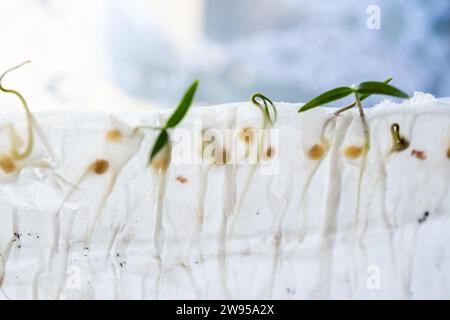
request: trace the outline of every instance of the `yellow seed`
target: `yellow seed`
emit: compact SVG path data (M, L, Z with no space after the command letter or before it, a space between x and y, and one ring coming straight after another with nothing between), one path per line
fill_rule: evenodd
M10 173L16 170L17 168L17 167L14 161L10 155L4 154L2 155L0 155L0 166L2 170L6 173Z
M169 161L166 159L160 158L156 158L156 157L152 160L151 165L155 170L160 171L164 171L168 168L169 164Z
M350 159L355 159L359 157L362 153L363 152L363 148L362 147L354 146L349 146L345 149L344 154L345 156Z
M170 145L166 144L155 156L152 160L151 163L152 168L156 170L157 171L164 171L169 167L171 158L171 149Z
M117 141L121 139L122 135L121 131L117 129L113 129L109 131L108 131L106 135L106 139L110 141Z
M109 167L109 163L107 160L101 159L97 159L91 166L92 172L93 170L96 174L101 175L107 171Z
M315 144L309 151L308 153L308 157L313 160L320 160L323 156L325 152L325 148L321 145L319 144Z
M240 140L244 141L247 144L249 144L253 142L255 133L254 134L254 129L250 127L246 127L239 130L238 136Z

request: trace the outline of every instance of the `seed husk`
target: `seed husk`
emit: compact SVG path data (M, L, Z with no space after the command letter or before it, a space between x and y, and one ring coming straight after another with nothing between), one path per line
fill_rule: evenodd
M10 173L16 170L17 168L17 167L13 159L10 155L6 154L2 154L4 155L0 155L0 166L2 170L6 173Z
M308 155L308 157L313 160L321 160L325 152L325 148L320 144L316 144L309 150Z
M109 130L106 135L106 139L110 141L114 141L115 142L120 140L122 136L122 134L120 130L116 129L111 129L113 130Z
M109 163L107 160L103 159L97 159L91 166L92 172L93 170L96 174L101 175L105 173L108 169L109 167Z
M344 155L349 159L355 159L359 157L362 153L363 151L363 147L356 146L354 145L350 145L352 146L348 146L344 151Z

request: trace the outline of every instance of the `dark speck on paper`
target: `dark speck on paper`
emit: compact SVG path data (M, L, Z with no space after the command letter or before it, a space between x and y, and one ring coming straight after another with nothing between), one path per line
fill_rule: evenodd
M425 212L424 213L423 217L422 217L418 219L418 223L420 224L424 222L425 222L429 215L429 212L427 211Z

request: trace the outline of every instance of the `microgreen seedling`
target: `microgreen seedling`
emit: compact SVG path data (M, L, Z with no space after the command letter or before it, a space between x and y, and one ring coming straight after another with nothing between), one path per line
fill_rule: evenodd
M303 112L326 104L335 101L339 100L353 94L354 98L353 102L339 109L333 113L333 117L327 120L323 128L321 140L326 141L324 137L325 128L331 120L335 118L342 113L357 106L364 132L365 142L365 147L350 146L345 149L344 154L348 159L355 159L362 154L363 158L358 182L357 201L357 211L356 218L358 215L360 202L361 182L367 156L367 152L370 147L370 141L369 130L364 113L364 109L361 102L371 95L376 94L392 96L404 98L408 98L408 95L402 91L388 84L392 80L392 76L383 82L372 81L364 82L356 86L344 87L339 87L326 92L314 98L301 107L297 112ZM311 159L320 159L324 154L320 151L316 157L315 152L318 147L314 146L309 153ZM311 176L306 183L305 190L308 189L311 178ZM303 202L305 191L302 197ZM306 225L306 221L302 224ZM317 164L316 169L319 168Z
M254 105L260 109L263 115L262 129L267 129L268 126L273 126L277 119L277 110L275 105L272 100L260 93L256 93L251 96L251 101ZM263 141L264 135L261 137L259 137L259 147L258 154L262 149L263 145ZM249 129L247 127L244 131ZM265 153L272 151L269 150Z
M268 126L273 126L277 119L277 110L273 101L260 93L256 93L251 96L251 101L254 105L260 109L263 115L263 121L261 129L267 129ZM269 150L273 150L270 148L263 153L264 141L265 135L263 134L259 136L258 155L258 159L261 153L267 158L268 152L273 153Z
M178 106L173 113L168 119L163 127L159 128L151 127L149 129L160 130L159 134L155 141L149 157L149 162L158 174L158 179L156 192L157 196L157 200L155 203L155 210L153 240L153 244L156 255L160 258L161 253L164 240L164 229L162 223L162 219L164 208L164 200L166 189L166 170L170 162L170 142L168 129L175 128L183 119L187 113L191 105L199 82L197 80L192 83L183 96ZM156 291L159 292L159 281L161 274L161 269L159 272Z
M165 240L164 233L165 235L163 222L164 202L167 184L167 168L170 163L170 153L171 149L170 144L169 129L173 129L183 120L192 104L198 84L198 80L195 80L189 87L183 96L178 106L166 122L163 127L146 127L155 130L161 130L155 141L149 156L149 161L157 174L156 199L154 206L153 241L153 249L160 264L161 262L161 255ZM158 298L162 271L160 265L156 285L156 294Z
M149 163L153 160L156 155L162 150L164 146L169 143L169 137L168 130L176 127L183 119L187 113L192 103L198 84L198 80L195 80L190 86L185 93L182 98L178 106L162 128L157 128L161 131L157 138L151 151L149 159Z
M311 157L311 152L316 146L320 146L325 152L328 147L329 147L327 139L325 137L325 132L328 125L329 124L337 117L342 113L356 106L356 101L353 101L353 102L346 105L340 108L336 111L333 114L331 118L327 119L323 127L321 136L320 140L321 140L320 144L316 144L310 151L310 158L314 160L320 160L325 153L324 151L320 157ZM361 94L360 99L358 100L362 101L369 97L371 95L369 94ZM390 77L383 82L383 83L387 84L394 78Z
M383 82L372 81L364 82L357 86L335 88L316 97L308 102L299 109L299 112L303 112L316 107L344 98L351 94L357 95L359 100L362 101L373 94L378 94L406 98L410 97L406 93L388 84L392 80L392 76ZM358 102L356 101L346 106L344 111L354 107Z
M275 105L271 100L261 93L254 93L250 99L252 104L261 110L263 116L261 129L259 133L257 148L258 162L251 166L245 181L240 195L235 195L232 215L224 215L228 218L225 222L224 235L224 250L222 254L223 263L222 266L224 275L226 274L227 256L227 239L232 235L237 218L241 207L244 202L261 156L267 159L271 158L275 152L274 148L270 146L264 151L266 134L265 132L260 132L274 125L277 119L277 110ZM245 138L245 131L249 132L251 128L245 128L243 134ZM248 139L244 139L245 142Z
M389 78L383 82L371 81L363 82L357 86L343 87L339 87L328 91L314 98L301 107L298 111L303 112L346 97L353 94L355 101L352 103L338 110L335 114L336 115L357 106L363 126L366 142L366 151L370 146L369 131L364 114L364 109L362 105L362 101L369 96L375 94L385 95L406 98L410 97L406 93L388 84L393 78Z
M20 64L5 71L0 77L0 91L12 94L16 96L20 101L26 113L27 118L28 132L28 140L27 145L24 151L22 152L19 151L17 146L15 137L13 135L12 140L11 153L14 159L18 160L22 160L28 157L32 150L33 146L33 139L32 120L32 116L26 101L22 95L18 91L10 89L5 88L2 84L3 79L8 73L21 67L32 61L27 61Z

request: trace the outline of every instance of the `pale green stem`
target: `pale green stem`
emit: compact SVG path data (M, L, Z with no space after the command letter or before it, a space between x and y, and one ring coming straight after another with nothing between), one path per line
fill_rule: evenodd
M18 160L23 160L29 156L33 148L33 139L32 120L32 116L29 108L26 101L22 95L17 91L9 89L4 88L1 83L5 75L14 70L19 68L25 64L31 61L27 61L19 65L9 69L3 73L0 77L0 91L13 94L18 97L21 103L25 110L27 118L27 122L28 140L25 150L21 153L18 149L16 144L15 137L12 137L12 141L11 152L13 157Z
M364 132L365 140L365 152L367 152L370 147L370 140L369 127L368 127L364 113L363 107L361 103L359 94L358 93L354 93L356 105L358 106L359 113L363 128Z

